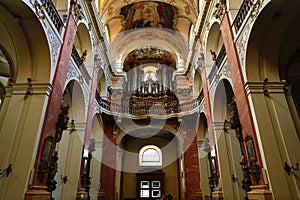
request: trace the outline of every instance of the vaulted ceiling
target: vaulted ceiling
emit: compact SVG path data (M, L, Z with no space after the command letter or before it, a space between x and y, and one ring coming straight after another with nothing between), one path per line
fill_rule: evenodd
M195 24L197 19L197 4L192 0L183 0L179 1L171 0L149 1L127 0L121 0L117 1L113 0L105 0L103 1L99 1L99 14L100 18L105 25L106 32L110 43L111 54L114 64L114 73L124 72L124 68L128 69L128 66L123 66L125 59L127 58L126 63L132 63L128 59L128 54L134 51L138 52L141 49L146 48L159 49L163 52L167 52L174 57L178 69L179 63L187 57L188 49L188 38L191 26ZM153 55L149 55L149 57L156 57Z

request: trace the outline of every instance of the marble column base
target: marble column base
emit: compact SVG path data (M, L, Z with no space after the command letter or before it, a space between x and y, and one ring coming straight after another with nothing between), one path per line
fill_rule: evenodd
M251 200L272 200L272 193L269 189L268 186L264 185L257 185L253 186L250 186L251 190L252 191L248 192L248 199Z
M48 200L50 199L51 193L47 191L47 186L30 186L26 192L25 195L24 200Z
M76 194L76 200L85 200L86 199L87 200L88 199L88 195L85 189L83 188L79 188Z

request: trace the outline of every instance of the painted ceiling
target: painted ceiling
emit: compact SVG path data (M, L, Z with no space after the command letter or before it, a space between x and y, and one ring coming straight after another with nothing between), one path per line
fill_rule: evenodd
M129 60L129 54L142 48L153 47L162 51L168 54L160 54L161 58L155 60L162 60L169 54L175 55L175 57L171 63L178 62L179 58L183 58L187 56L188 48L188 38L191 27L196 22L197 16L197 9L193 0L183 0L179 1L173 0L147 1L127 0L105 0L101 5L99 12L100 18L105 25L111 48L111 53L113 61L116 67L114 71L117 72L125 71L132 67L127 64L134 62Z

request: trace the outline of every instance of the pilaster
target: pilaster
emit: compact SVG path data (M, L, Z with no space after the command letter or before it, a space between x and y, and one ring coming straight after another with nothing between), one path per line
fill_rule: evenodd
M265 81L263 82L247 82L245 86L248 96L255 121L254 122L257 133L260 139L259 143L261 152L263 165L265 166L265 184L269 184L273 194L274 199L297 199L299 194L297 191L299 191L300 185L296 178L300 174L298 170L289 176L284 169L286 161L288 165L292 165L300 160L300 155L294 150L300 147L299 139L291 113L291 108L287 100L285 88L285 83L279 82L269 82ZM250 193L255 198L260 194L266 194L267 195L260 198L270 198L265 185L260 187L253 187L253 189Z
M102 160L101 165L100 186L100 192L104 192L104 198L107 199L114 199L116 192L116 183L115 185L116 177L116 169L117 165L116 161L117 151L116 140L113 134L115 123L112 116L106 116L103 120L104 135L103 139Z
M198 153L198 149L196 139L196 127L194 124L190 123L186 125L185 124L186 130L186 136L184 140L184 167L185 189L185 199L196 199L197 195L201 192L200 183L200 175L199 166Z
M77 28L77 23L78 19L82 17L77 2L72 0L70 3L70 5L66 27L63 38L63 43L61 47L53 80L52 84L54 89L52 91L50 95L46 111L41 133L36 157L34 167L33 186L46 186L47 179L50 172L50 165L53 157L52 169L51 174L55 176L55 166L57 166L54 156L53 152L55 148L56 143L53 139L57 132L57 124L58 118L61 113L61 109L62 99L64 91L65 82L67 74L68 68L71 58L71 54ZM44 149L46 142L46 137L52 138L50 150ZM43 176L38 176L39 173L43 173ZM66 116L68 111L64 115L64 121ZM27 199L27 192L25 195L25 199ZM42 165L43 162L43 167L38 168ZM59 130L60 133L64 130ZM53 180L50 182L55 183ZM53 188L53 184L51 187ZM39 169L42 168L43 170Z
M226 52L228 61L229 68L233 85L233 88L236 100L237 108L242 129L242 133L244 138L248 135L253 139L253 146L255 154L255 161L250 164L255 173L251 173L252 184L257 185L263 184L263 179L261 170L262 166L261 158L256 134L254 126L249 103L244 86L244 79L243 79L241 67L236 47L234 40L229 17L228 12L225 12L222 16L221 24L220 26ZM249 166L251 161L248 160Z
M11 163L13 172L7 177L3 177L0 183L0 199L22 199L24 195L24 191L26 188L31 175L34 161L35 153L38 143L47 101L48 101L48 95L52 88L50 84L46 83L19 83L21 84L16 84L6 90L8 94L4 101L5 109L1 113L2 122L0 130L1 143L0 150L0 168L4 169ZM47 195L47 193L43 193L42 195Z

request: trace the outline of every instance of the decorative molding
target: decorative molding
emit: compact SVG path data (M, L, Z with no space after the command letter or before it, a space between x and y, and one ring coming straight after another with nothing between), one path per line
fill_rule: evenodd
M61 42L58 39L53 32L53 30L52 29L48 27L47 30L48 45L49 43L50 45L50 49L52 64L51 68L55 68L58 57L59 51L61 46Z
M44 7L42 4L38 4L40 3L36 0L30 0L30 2L34 8L36 16L40 19L42 19L42 20L46 18L45 14Z
M239 38L238 39L236 43L237 48L240 61L240 62L242 66L243 69L245 65L246 48L247 43L250 33L250 29L251 25L249 22L244 29L242 31Z
M51 84L47 83L29 83L31 84L25 83L17 83L19 84L15 84L12 86L7 88L9 92L10 90L12 95L25 95L26 92L29 91L32 93L29 95L45 95L49 96L53 88L53 87Z
M268 83L262 82L246 82L244 86L244 87L246 91L247 95L252 94L265 94L266 90L268 91L268 94L275 93L285 93L285 91L287 88L285 83L281 82L266 82Z

